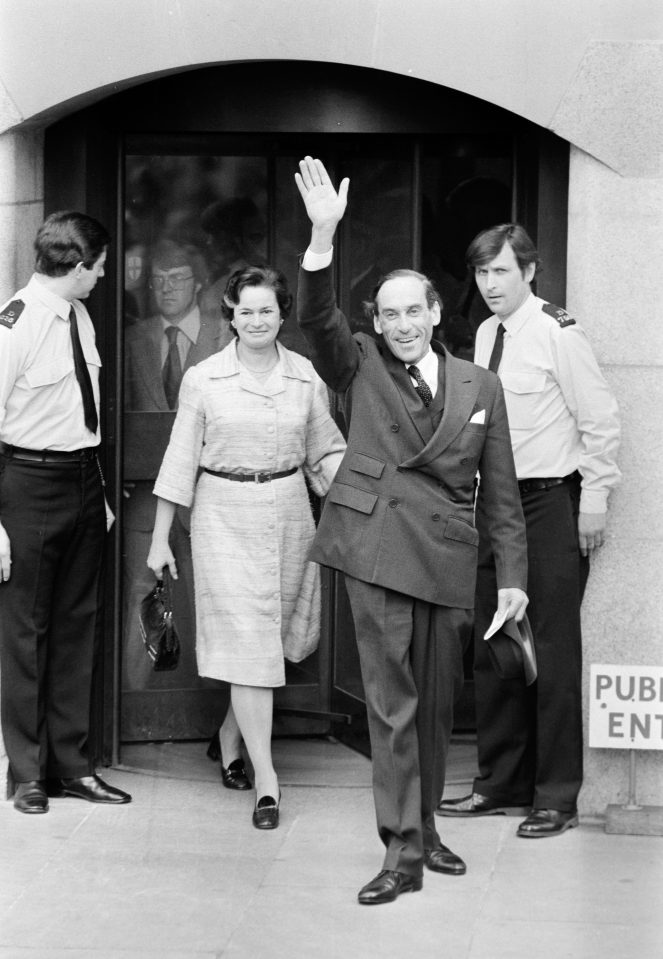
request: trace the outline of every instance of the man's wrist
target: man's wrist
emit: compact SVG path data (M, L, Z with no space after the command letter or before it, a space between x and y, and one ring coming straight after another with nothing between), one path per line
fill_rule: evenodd
M326 251L321 252L315 251L310 245L302 260L302 269L313 272L327 268L331 264L333 257L333 246L328 247Z

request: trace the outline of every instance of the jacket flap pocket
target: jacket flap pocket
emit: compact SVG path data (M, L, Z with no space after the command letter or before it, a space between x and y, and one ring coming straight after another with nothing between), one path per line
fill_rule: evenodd
M350 457L348 461L348 467L354 471L359 472L374 478L379 479L383 472L385 464L381 461L362 453L354 452Z
M510 392L518 394L540 393L544 390L546 378L544 373L514 372L509 371L500 373L500 378L504 389Z
M337 504L345 506L366 514L370 514L373 510L378 497L373 493L343 484L334 484L331 489L328 495L328 499Z
M41 387L56 383L74 371L74 363L72 357L62 356L46 364L42 364L26 371L25 376L31 388Z
M450 517L447 522L444 535L446 538L476 546L478 546L479 536L478 532L475 527L462 520Z

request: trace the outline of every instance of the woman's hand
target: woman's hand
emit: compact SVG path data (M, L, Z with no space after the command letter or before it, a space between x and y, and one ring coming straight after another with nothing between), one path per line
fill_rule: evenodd
M176 562L174 555L167 541L165 542L153 538L147 560L147 565L155 575L157 579L163 579L163 571L164 567L168 567L171 576L174 580L178 578Z

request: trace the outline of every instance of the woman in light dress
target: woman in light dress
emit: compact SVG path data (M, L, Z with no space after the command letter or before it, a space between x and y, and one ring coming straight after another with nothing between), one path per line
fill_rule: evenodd
M177 505L192 506L191 530L196 609L196 651L199 674L230 683L230 706L218 734L223 782L228 788L251 789L240 748L243 740L254 769L256 793L253 824L264 830L278 826L280 792L271 754L273 688L285 685L284 657L298 663L317 646L320 621L320 569L306 558L315 530L305 478L318 495L326 494L345 450L345 443L329 412L327 389L307 359L283 347L276 338L293 302L282 273L268 268L248 267L230 276L222 308L237 338L224 349L188 370L182 381L177 416L154 490L159 500L148 564L158 578L166 566L175 578L178 568L167 539Z

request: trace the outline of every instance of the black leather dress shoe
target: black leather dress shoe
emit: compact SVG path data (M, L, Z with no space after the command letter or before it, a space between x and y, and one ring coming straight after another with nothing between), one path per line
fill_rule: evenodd
M382 870L375 878L361 889L358 894L358 900L360 904L380 904L393 901L402 893L422 890L423 880L397 871L387 870Z
M48 812L49 806L48 797L43 784L41 781L28 781L16 784L14 796L14 807L20 812L28 814L42 814Z
M441 799L435 811L438 815L450 817L476 817L490 815L505 815L507 811L512 812L518 808L524 812L530 807L527 805L502 803L477 793L472 793L459 799L448 800Z
M465 862L444 845L440 846L430 850L425 850L424 857L425 864L427 868L433 871L453 875L461 875L467 872L467 868Z
M117 804L124 804L132 801L132 797L127 793L104 782L97 774L82 777L65 779L61 779L62 795L80 798L94 803Z
M550 809L533 809L529 816L518 826L517 835L522 838L542 838L560 834L569 829L578 826L578 817L576 811L562 811Z
M235 790L249 790L253 787L246 773L243 759L239 758L229 764L227 768L221 765L221 774L223 785L227 788Z
M277 828L279 824L279 815L280 793L279 794L279 801L275 800L272 796L263 796L257 802L253 812L252 821L255 828L264 830Z

